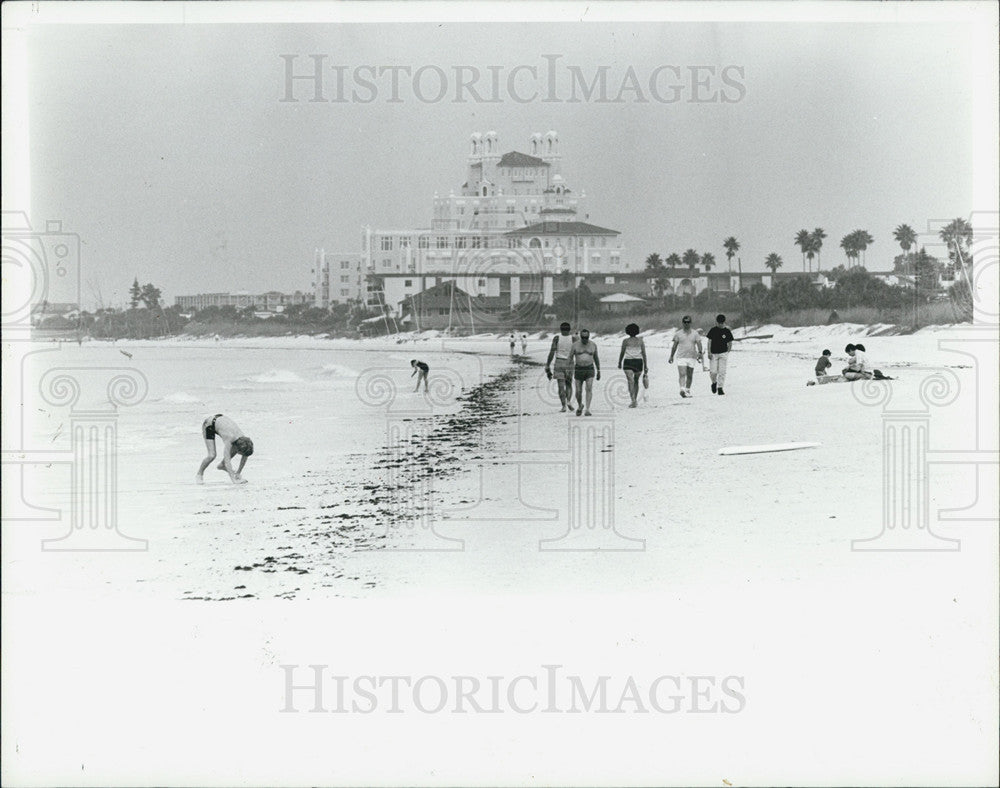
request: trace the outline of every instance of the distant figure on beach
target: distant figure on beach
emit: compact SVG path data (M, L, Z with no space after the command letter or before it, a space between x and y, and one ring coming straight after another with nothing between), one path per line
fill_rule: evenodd
M726 316L720 313L716 318L716 325L711 328L706 335L709 342L708 358L712 392L721 395L725 395L724 388L728 364L728 356L734 340L733 334L726 324Z
M527 337L526 333L522 333L520 337L521 351L522 355L527 355Z
M817 378L825 377L827 373L826 370L833 366L830 357L832 352L828 349L824 349L815 366L815 373Z
M851 381L855 380L872 378L872 372L871 365L863 345L848 344L844 349L850 358L848 366L842 370L843 377Z
M571 334L571 326L567 321L560 324L560 333L553 338L545 366L545 372L549 379L556 378L561 406L561 412L566 412L571 401L572 393L572 348L576 340ZM555 360L554 373L552 368L553 358Z
M214 340L215 342L219 342L220 340L220 336L218 333L214 335Z
M429 371L429 366L424 362L415 359L410 362L413 369L411 376L417 375L416 389L413 391L418 392L421 384L423 381L425 393L428 393L428 384L427 380Z
M221 437L223 444L223 458L217 469L227 471L234 485L246 483L241 474L248 457L254 453L253 441L243 433L233 420L222 414L206 417L202 425L202 434L208 450L208 455L202 462L197 474L196 479L199 484L203 483L203 472L216 458L215 436ZM238 453L241 457L238 469L234 472L230 460Z
M677 331L673 337L670 356L668 362L672 364L676 354L681 397L691 397L691 390L695 365L703 360L703 351L700 334L692 329L690 316L685 315L682 320L682 329Z
M509 341L510 355L512 359L515 355L516 336L514 330L511 330L509 337Z
M840 318L838 313L835 309L831 311L828 317L828 324L833 324L839 322Z
M600 380L600 365L597 345L590 341L590 332L586 329L580 329L579 340L572 345L571 352L574 366L573 373L576 382L577 416L583 415L588 416L592 415L590 409L593 393L593 383L595 379Z
M622 343L618 364L618 368L624 370L627 380L629 393L631 400L629 407L636 408L640 382L640 376L648 376L648 365L644 340L638 336L640 330L638 324L632 323L625 328L627 336Z

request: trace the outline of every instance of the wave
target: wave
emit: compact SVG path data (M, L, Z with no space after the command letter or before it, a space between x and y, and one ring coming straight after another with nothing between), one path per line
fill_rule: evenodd
M304 380L297 374L288 370L274 369L245 379L249 383L273 384L300 383Z
M166 395L159 400L164 403L175 404L186 404L201 403L200 399L184 391Z

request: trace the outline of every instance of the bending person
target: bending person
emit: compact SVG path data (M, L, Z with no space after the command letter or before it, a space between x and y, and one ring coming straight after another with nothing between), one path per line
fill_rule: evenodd
M202 433L209 454L202 462L196 477L197 483L203 483L203 473L216 457L215 439L217 435L223 441L223 458L217 469L227 471L234 485L246 483L241 474L247 460L254 452L253 441L243 433L233 420L221 413L205 418L202 425ZM238 453L241 457L238 469L234 472L231 459Z

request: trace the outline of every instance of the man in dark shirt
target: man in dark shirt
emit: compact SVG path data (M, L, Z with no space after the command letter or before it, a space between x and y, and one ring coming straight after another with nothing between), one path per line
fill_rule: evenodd
M709 330L706 335L709 341L709 367L712 392L724 396L724 386L728 362L728 357L733 340L733 335L730 329L725 325L726 319L725 315L719 314L716 318L716 325Z

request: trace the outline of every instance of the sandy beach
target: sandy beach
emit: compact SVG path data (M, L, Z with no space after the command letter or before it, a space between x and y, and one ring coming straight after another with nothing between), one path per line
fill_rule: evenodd
M952 519L996 516L996 484L988 469L945 463L930 467L928 515L935 537L961 541L957 552L857 552L852 542L879 536L883 524L885 406L860 401L849 384L807 387L816 356L829 346L838 365L845 342L862 338L876 366L893 377L891 408L928 413L928 447L935 452L987 447L996 416L978 409L979 381L997 377L939 342L966 341L963 326L883 338L858 325L793 329L760 326L734 348L725 397L711 395L707 373L696 372L692 399L678 397L675 368L667 364L670 332L647 335L652 385L636 409L627 409L617 352L621 337L597 337L603 366L590 419L562 414L542 368L549 340L531 337L527 357L511 360L503 337L351 341L304 338L68 345L29 357L32 381L52 367L132 366L149 382L144 400L117 411L118 524L122 534L149 541L146 552L90 553L41 551L41 540L65 536L70 523L71 476L65 466L35 467L25 476L27 500L62 511L58 521L5 525L3 567L8 633L35 639L32 661L9 663L24 678L9 702L58 704L66 713L57 729L77 743L57 756L30 748L15 757L25 768L47 758L46 772L85 784L113 762L119 774L153 774L141 742L152 735L161 749L229 760L218 778L232 783L246 768L292 782L378 782L382 760L355 714L306 725L306 715L282 715L282 664L331 663L345 673L535 670L552 661L592 675L626 669L648 678L666 670L746 677L747 711L731 718L712 714L700 727L677 716L646 726L610 715L578 735L609 742L601 759L559 758L532 742L553 734L547 715L509 724L463 726L461 715L406 717L406 724L433 722L438 747L387 741L384 758L406 758L417 781L463 781L463 763L494 762L497 781L576 775L578 782L699 779L709 759L729 779L773 780L789 747L831 774L843 766L829 743L856 753L877 745L881 762L905 783L934 774L935 752L980 774L995 710L975 689L996 680L980 656L996 649L995 527ZM213 469L200 487L193 478L204 451L198 424L217 411L231 415L257 444L239 487ZM147 685L141 697L120 696L103 712L104 731L86 731L86 709L100 703L102 682L136 681L148 669L194 676L181 690ZM68 408L39 407L26 417L26 448L69 448ZM190 720L183 730L156 726L134 731L127 722L149 701ZM789 441L820 443L803 451L722 457L722 447ZM941 407L922 405L920 383L931 375L946 376L954 395ZM59 670L61 652L87 680L38 688L42 674ZM409 359L430 363L430 394L413 393ZM224 699L228 710L200 718L187 710ZM265 755L277 742L289 758L279 773ZM331 745L336 767L308 755ZM949 699L928 707L921 698L944 689ZM815 722L807 730L794 722L805 707ZM908 725L894 728L899 708L908 708ZM183 764L157 766L184 780ZM658 752L670 753L666 772L654 764ZM520 753L516 764L502 759L508 747ZM849 732L838 723L846 714L857 720Z

